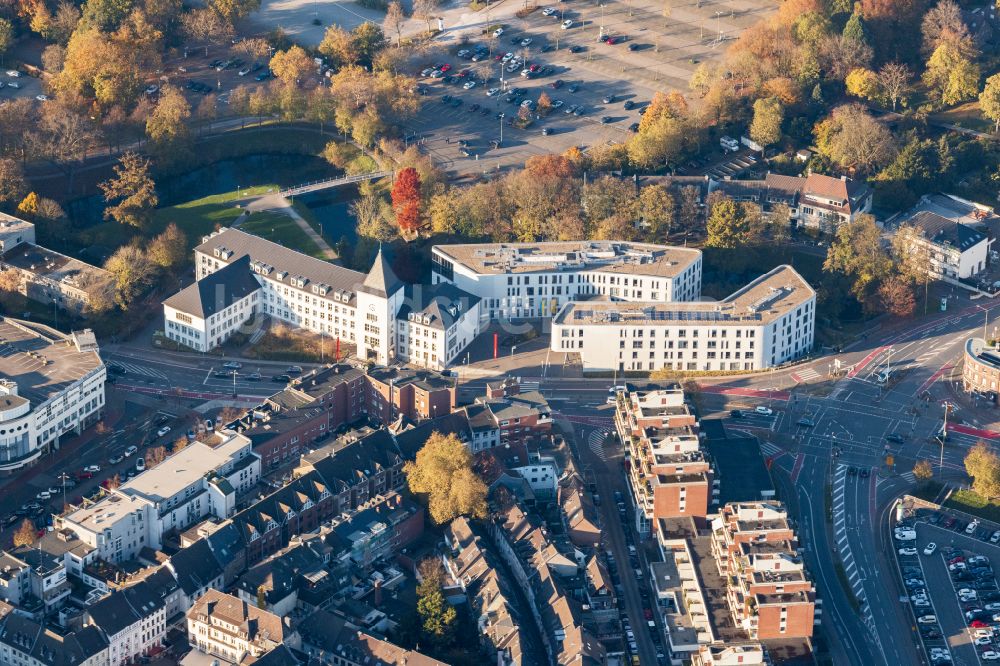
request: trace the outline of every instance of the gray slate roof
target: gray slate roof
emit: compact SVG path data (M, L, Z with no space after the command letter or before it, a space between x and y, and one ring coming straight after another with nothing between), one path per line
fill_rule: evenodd
M986 235L969 226L955 222L935 213L928 211L920 211L911 217L908 221L912 226L923 231L927 239L937 244L943 244L947 243L963 252L987 239Z
M392 270L387 261L380 245L378 252L372 267L365 279L361 288L365 292L384 297L396 292L403 284Z
M251 273L249 256L242 256L215 272L190 285L167 299L164 304L177 310L204 319L221 311L260 289L260 285Z

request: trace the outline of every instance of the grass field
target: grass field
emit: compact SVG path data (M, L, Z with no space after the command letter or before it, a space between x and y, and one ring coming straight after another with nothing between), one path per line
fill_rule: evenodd
M971 490L958 490L951 495L944 505L987 520L1000 522L1000 506L997 502L988 500Z
M984 117L977 101L973 101L929 116L932 121L943 122L982 132L992 132L994 128L993 123Z
M279 212L263 211L252 215L241 224L240 228L248 233L256 235L317 258L324 259L324 254L317 244L304 232L292 218Z
M173 221L187 235L192 247L200 243L200 238L218 227L229 226L243 211L235 206L238 199L265 193L277 187L276 185L263 185L209 196L169 207L157 209L154 214L152 228L156 234Z

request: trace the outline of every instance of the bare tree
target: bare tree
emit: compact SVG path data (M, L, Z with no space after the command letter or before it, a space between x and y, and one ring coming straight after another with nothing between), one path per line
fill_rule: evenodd
M272 48L266 39L260 38L254 38L252 37L241 40L236 47L238 51L253 59L260 59L269 56Z
M397 46L401 45L401 30L405 15L401 5L397 0L393 0L387 7L385 19L383 24L386 32L394 32L397 37Z
M888 62L877 73L878 82L884 94L891 102L893 111L897 109L897 104L905 92L908 87L911 76L911 72L905 65L895 62Z
M182 14L181 21L184 33L190 38L195 41L204 43L205 55L207 55L209 45L222 43L231 39L234 33L232 24L211 8L204 7Z
M937 47L944 43L951 43L963 51L971 45L971 36L963 18L960 7L952 0L943 0L926 12L921 25L922 39L922 52L928 57Z
M429 33L431 29L431 21L434 17L438 6L437 0L414 0L413 7L413 15L425 21L426 31Z

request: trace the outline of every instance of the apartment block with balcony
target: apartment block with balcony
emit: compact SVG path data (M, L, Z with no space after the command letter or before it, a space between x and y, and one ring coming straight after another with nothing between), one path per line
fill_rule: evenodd
M639 391L627 390L618 392L615 416L615 426L629 460L628 479L635 508L636 527L640 534L648 535L658 519L680 517L704 518L708 512L713 492L713 470L700 445L696 419L686 405L682 387L674 386Z
M734 624L743 628L750 639L757 640L811 637L816 613L815 586L806 574L794 531L790 525L783 504L773 501L728 503L712 522L712 552L719 572L727 581L726 597Z

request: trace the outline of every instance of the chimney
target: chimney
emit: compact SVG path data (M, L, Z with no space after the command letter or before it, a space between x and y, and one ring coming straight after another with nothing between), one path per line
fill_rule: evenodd
M382 601L382 579L376 579L374 586L374 594L373 603L376 608L380 608Z

